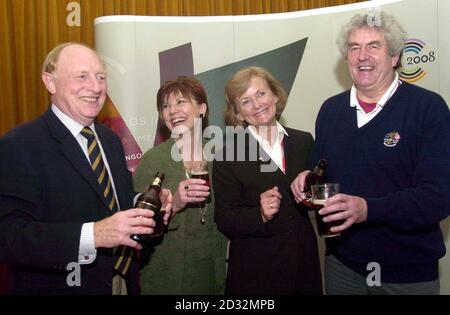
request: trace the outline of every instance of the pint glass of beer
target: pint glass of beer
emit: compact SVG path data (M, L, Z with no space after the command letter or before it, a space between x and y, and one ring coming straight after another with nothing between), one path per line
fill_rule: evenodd
M188 171L189 174L188 174L190 178L194 178L201 179L207 182L204 184L210 187L210 182L208 169L208 165L206 161L203 161L203 162L193 167L190 167ZM195 205L200 209L200 220L201 224L205 224L206 221L205 217L207 208L207 205L210 200L208 197L206 201L199 202Z
M206 185L210 188L210 182L208 168L208 164L206 161L202 161L201 163L189 168L188 171L189 178L192 178L201 179L207 182L204 184ZM207 202L201 202L197 205L200 207L204 207L206 203Z
M324 183L320 184L312 185L311 187L312 203L316 209L315 216L319 235L325 237L332 237L339 236L341 233L334 233L330 231L330 227L341 225L345 220L340 220L328 222L324 222L323 219L324 216L321 216L318 212L323 206L328 198L332 197L340 192L340 185L337 183Z
M208 165L206 161L203 162L194 167L189 168L188 173L189 171L189 176L190 178L194 178L201 179L206 181L205 185L210 186L209 174L208 169Z

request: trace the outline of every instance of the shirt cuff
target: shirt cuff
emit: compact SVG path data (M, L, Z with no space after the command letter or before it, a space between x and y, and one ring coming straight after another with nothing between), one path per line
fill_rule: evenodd
M84 223L82 226L80 240L79 253L78 264L89 264L93 262L96 258L97 251L95 247L94 234L94 222L90 222L88 223Z

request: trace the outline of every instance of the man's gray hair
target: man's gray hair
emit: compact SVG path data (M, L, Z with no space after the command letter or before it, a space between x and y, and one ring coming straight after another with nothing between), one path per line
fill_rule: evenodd
M349 46L349 36L355 31L359 29L373 27L378 31L383 34L387 44L388 52L391 56L400 56L399 61L395 68L399 68L401 65L401 56L407 40L407 33L394 17L382 11L372 10L365 14L355 14L348 23L343 26L337 39L336 42L339 48L340 52L345 59L347 57Z

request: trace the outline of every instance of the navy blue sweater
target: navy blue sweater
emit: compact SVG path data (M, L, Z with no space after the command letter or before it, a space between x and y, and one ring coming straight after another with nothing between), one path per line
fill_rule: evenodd
M438 279L438 259L445 254L445 245L438 223L450 214L450 112L444 100L437 93L403 82L378 115L361 128L357 127L356 109L350 106L350 91L345 92L330 98L323 104L316 122L316 143L309 165L315 165L320 158L325 157L328 161L327 177L329 182L339 182L343 193L362 197L366 199L368 206L368 218L366 222L354 225L343 233L341 237L327 240L327 252L333 254L343 263L365 277L370 271L366 271L368 262L378 262L381 267L381 281L398 283L428 281Z

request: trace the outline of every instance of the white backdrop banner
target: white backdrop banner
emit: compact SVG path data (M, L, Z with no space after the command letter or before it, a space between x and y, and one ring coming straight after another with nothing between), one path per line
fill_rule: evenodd
M132 170L143 152L160 142L162 137L158 131L158 116L156 106L156 93L162 82L180 75L195 75L204 85L207 91L210 105L210 124L224 126L222 115L225 104L223 93L225 83L236 70L248 65L257 65L265 67L279 79L290 96L281 120L287 126L313 133L316 116L321 105L327 98L352 87L345 63L338 51L335 41L340 28L355 13L364 13L373 7L394 14L408 33L408 42L405 48L401 76L405 80L440 93L449 104L450 92L450 39L449 32L450 0L374 0L356 4L297 12L265 15L243 16L191 17L111 16L97 18L95 22L96 48L105 59L108 69L109 98L116 109L122 128L127 128L128 133L122 133L129 166ZM450 293L450 280L440 282L444 292ZM449 278L448 264L443 269L444 277ZM131 141L136 144L132 149L128 146Z

